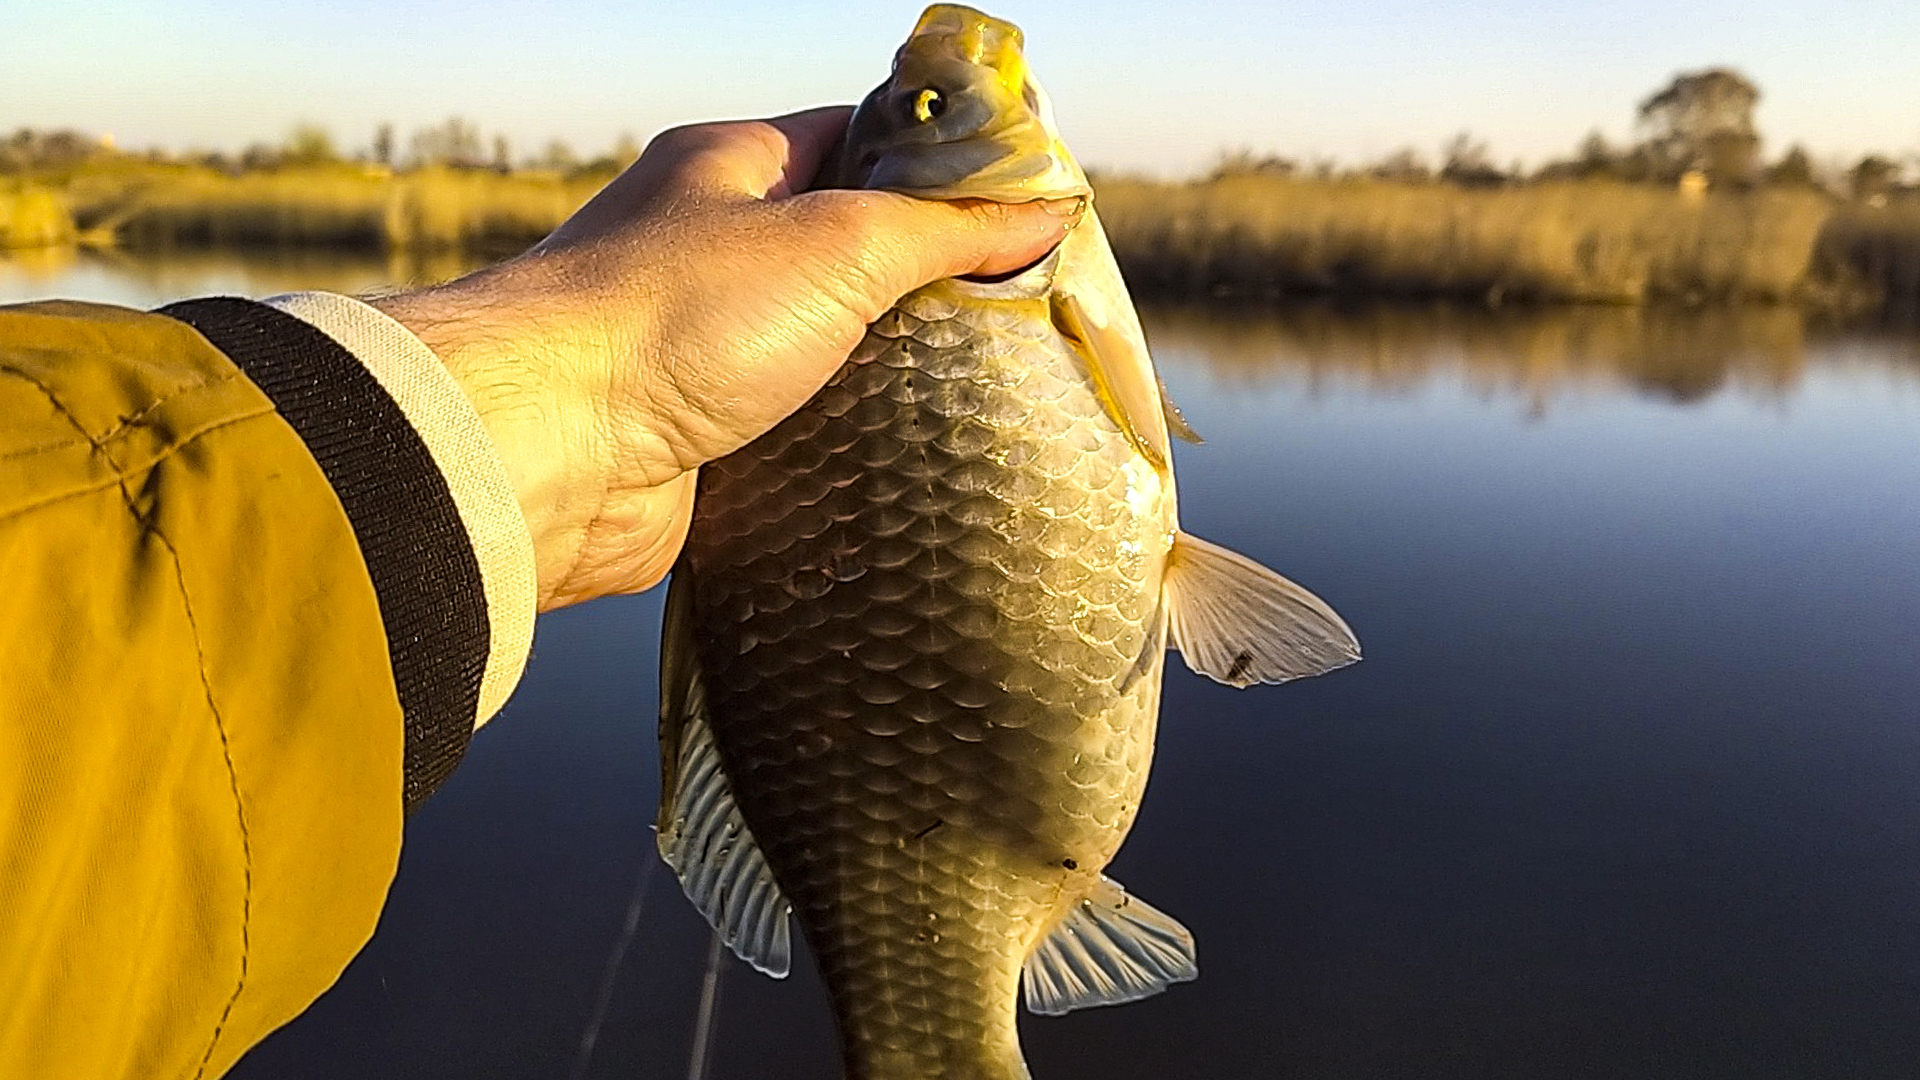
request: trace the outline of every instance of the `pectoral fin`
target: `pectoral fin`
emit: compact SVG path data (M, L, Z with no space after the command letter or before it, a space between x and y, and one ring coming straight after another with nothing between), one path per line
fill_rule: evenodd
M1256 683L1276 683L1327 672L1360 659L1360 647L1351 630L1325 602L1300 586L1244 556L1182 532L1177 533L1169 555L1163 586L1173 643L1193 670L1223 683L1241 688Z
M1101 404L1138 451L1158 468L1167 469L1171 457L1164 393L1154 373L1143 342L1106 318L1096 299L1073 292L1063 283L1058 283L1050 297L1050 312L1054 326L1084 360Z
M1165 422L1172 436L1190 444L1201 444L1205 442L1204 438L1193 428L1169 393L1164 380L1156 378L1159 389Z
M708 723L704 687L691 639L691 580L678 568L670 582L662 633L660 752L663 776L657 840L662 857L674 869L688 897L736 955L764 973L783 979L791 968L790 903L778 887L765 858L737 806Z
M1022 967L1022 987L1028 1010L1040 1015L1061 1015L1075 1009L1128 1002L1159 993L1172 984L1198 977L1193 938L1177 921L1128 894L1115 882L1102 876L1092 895L1076 904L1063 921L1035 948Z

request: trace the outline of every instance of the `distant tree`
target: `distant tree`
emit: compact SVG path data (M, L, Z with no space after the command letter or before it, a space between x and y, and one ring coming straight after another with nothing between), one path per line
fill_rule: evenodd
M1884 157L1870 154L1862 159L1849 170L1848 177L1850 190L1856 199L1868 200L1878 197L1884 197L1898 188L1902 169L1898 164Z
M1246 147L1223 154L1209 176L1212 180L1237 175L1293 176L1299 169L1298 163L1292 159L1270 154L1258 154Z
M511 171L510 143L504 134L495 134L492 143L492 158L491 165L494 171L504 174Z
M416 163L424 165L445 165L459 167L475 167L484 164L481 138L477 126L463 118L454 115L441 124L419 130L411 138L411 150Z
M1470 132L1462 131L1446 144L1442 152L1443 164L1440 173L1441 179L1460 186L1492 186L1505 182L1508 176L1492 163L1489 147L1485 141L1475 139Z
M1417 183L1430 181L1433 176L1433 170L1417 150L1407 147L1396 151L1365 169L1365 173L1373 178L1404 183Z
M1819 186L1812 157L1802 145L1794 144L1777 162L1766 169L1765 178L1769 185L1784 187L1814 188Z
M579 166L579 159L569 144L563 140L557 138L549 141L536 163L541 167L569 173Z
M190 164L227 173L239 172L239 164L223 150L195 150L183 155L182 160Z
M39 131L28 128L20 128L0 145L0 171L15 172L33 172L56 171L72 168L98 157L113 153L110 141L104 138L94 138L74 130Z
M285 163L301 165L321 164L338 160L338 154L332 138L327 130L315 124L302 124L296 126L286 142L282 159Z
M375 163L391 167L394 163L394 126L390 123L381 123L376 130L371 147L372 159Z
M1756 85L1731 68L1711 68L1677 75L1668 86L1639 103L1638 120L1647 137L1640 146L1646 150L1653 179L1672 181L1686 171L1702 170L1715 182L1740 182L1750 179L1757 163L1760 140L1753 121L1753 111L1761 95Z
M1546 181L1603 178L1619 178L1622 173L1620 152L1616 151L1599 131L1595 129L1585 137L1571 158L1549 162L1535 172L1533 179ZM1517 167L1511 175L1518 176L1522 173Z
M580 166L577 171L599 173L613 173L623 169L632 163L640 154L641 146L631 133L622 133L616 141L610 153L597 158Z
M1617 176L1619 172L1619 155L1597 128L1589 133L1578 148L1575 160L1582 176L1591 178Z
M243 171L269 170L278 167L282 162L284 155L283 149L257 142L248 146L242 153L239 159L239 168Z

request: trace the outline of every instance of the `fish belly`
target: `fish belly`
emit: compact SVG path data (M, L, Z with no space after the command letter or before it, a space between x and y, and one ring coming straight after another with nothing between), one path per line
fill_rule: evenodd
M1148 775L1166 638L1159 586L1174 523L1171 482L1137 454L1101 404L1081 361L1052 327L1043 301L970 301L939 284L910 297L876 324L845 366L804 408L750 446L703 469L685 564L693 578L692 624L716 745L742 814L793 908L834 1000L851 1078L1024 1077L1014 1024L1020 965L1038 939L1091 887L1129 829Z

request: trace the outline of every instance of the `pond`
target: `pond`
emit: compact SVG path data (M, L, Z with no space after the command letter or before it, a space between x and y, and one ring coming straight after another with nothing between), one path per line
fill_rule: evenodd
M1113 876L1195 932L1203 976L1144 1003L1021 1022L1035 1077L1702 1077L1909 1076L1920 1062L1920 339L1891 332L1819 329L1790 311L1302 309L1149 309L1145 317L1166 382L1207 444L1178 448L1185 527L1267 562L1332 602L1361 636L1367 660L1319 680L1234 692L1170 666L1155 779ZM686 1077L709 935L653 854L658 591L544 616L525 681L450 782L414 820L380 931L331 993L242 1061L235 1078ZM185 295L314 287L354 290L458 269L310 256L283 259L79 257L0 262L0 301L50 295L152 305ZM778 984L730 960L718 970L712 1079L838 1076L830 1016L809 968Z

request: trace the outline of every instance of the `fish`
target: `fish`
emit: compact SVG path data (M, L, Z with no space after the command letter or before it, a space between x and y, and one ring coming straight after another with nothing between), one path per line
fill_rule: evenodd
M796 923L830 995L848 1080L1005 1080L1028 1076L1015 1026L1019 1001L1040 1015L1145 998L1198 973L1191 933L1102 873L1131 828L1147 782L1169 645L1196 671L1238 688L1323 673L1360 657L1354 634L1326 602L1256 562L1179 529L1170 438L1188 433L1153 370L1144 335L1095 211L1089 207L1061 244L1034 265L996 280L945 279L910 293L874 323L841 368L805 406L744 448L701 468L689 534L670 578L662 635L659 850L696 906L736 955L776 978L792 968ZM1092 199L1087 177L1063 144L1017 27L961 5L926 8L883 82L858 105L821 186L880 189L928 199Z

